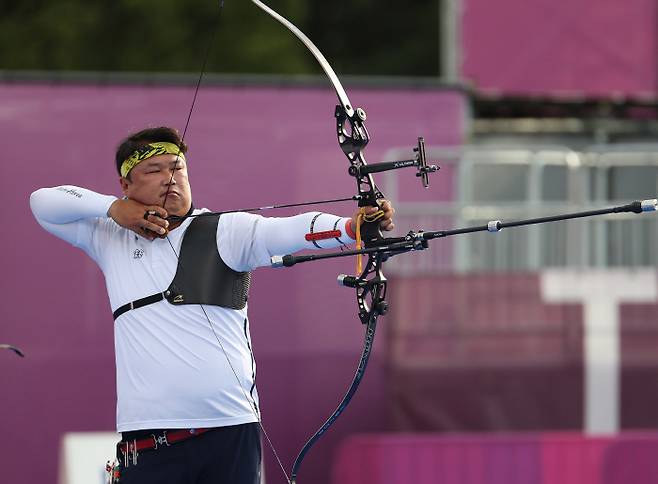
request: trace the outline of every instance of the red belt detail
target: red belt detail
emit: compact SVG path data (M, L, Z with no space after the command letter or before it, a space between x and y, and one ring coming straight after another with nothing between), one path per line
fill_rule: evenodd
M331 231L326 231L311 233L307 233L305 236L305 240L310 241L317 240L321 240L335 238L340 238L343 233L339 230L329 230Z
M155 450L160 447L167 446L192 438L214 429L211 428L202 428L200 429L184 429L172 431L166 431L159 435L154 435L138 440L122 441L116 445L123 454L129 456L144 450Z

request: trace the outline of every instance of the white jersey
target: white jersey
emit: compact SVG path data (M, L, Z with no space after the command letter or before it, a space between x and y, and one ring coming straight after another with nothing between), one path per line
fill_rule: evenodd
M173 305L165 300L123 313L114 323L117 387L117 428L119 432L156 428L197 428L235 425L259 421L258 396L255 387L255 363L252 355L247 308L239 310L207 305ZM165 291L174 277L183 236L192 219L188 218L165 239L149 240L121 227L105 214L116 198L99 194L79 187L65 186L38 190L31 195L31 207L38 222L48 231L85 251L98 265L103 272L112 310L137 299ZM314 233L339 227L343 234L341 243L354 242L345 233L345 224L349 219L313 212L285 218L269 218L247 213L223 214L219 220L216 239L220 256L231 269L242 272L269 265L270 257L314 247L303 238L314 219ZM341 245L336 239L318 241L324 248ZM204 312L204 308L212 324L212 331Z

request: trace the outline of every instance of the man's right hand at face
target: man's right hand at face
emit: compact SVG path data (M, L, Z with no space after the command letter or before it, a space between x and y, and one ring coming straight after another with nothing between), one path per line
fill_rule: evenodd
M168 232L169 222L165 219L168 215L167 211L162 207L145 205L134 200L128 199L117 199L110 207L108 211L108 216L112 218L117 224L134 232L137 234L150 240L157 238L165 238Z

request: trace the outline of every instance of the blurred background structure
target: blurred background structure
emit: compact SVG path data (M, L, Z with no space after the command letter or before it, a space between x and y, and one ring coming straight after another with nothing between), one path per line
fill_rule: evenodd
M211 48L207 71L186 138L195 204L219 210L351 195L354 189L334 136L334 93L312 57L295 38L247 1L226 0L220 15L217 2L202 0L41 1L2 3L0 22L0 135L5 172L0 210L5 222L0 342L18 345L27 357L0 352L0 462L3 482L32 484L58 481L61 444L69 433L113 431L115 398L112 320L101 273L85 255L48 235L34 221L27 205L30 192L44 186L75 184L105 193L120 194L113 162L114 147L124 135L152 124L183 128L206 49ZM648 214L583 220L433 241L429 251L396 257L387 264L391 312L381 320L373 357L360 390L343 416L310 453L298 480L320 484L372 483L504 484L637 484L657 482L658 410L658 215ZM395 202L397 234L413 229L435 230L595 208L655 197L658 192L658 3L654 0L496 0L344 1L271 0L271 6L300 27L320 48L345 84L352 101L367 110L371 142L365 153L370 163L409 157L417 136L425 136L429 156L442 167L422 193L410 171L375 176L382 191ZM335 261L280 270L257 270L250 309L264 424L286 464L338 403L356 368L362 337L352 291L334 284L336 274L353 272L353 261ZM285 482L266 447L267 483ZM349 215L352 205L317 208Z

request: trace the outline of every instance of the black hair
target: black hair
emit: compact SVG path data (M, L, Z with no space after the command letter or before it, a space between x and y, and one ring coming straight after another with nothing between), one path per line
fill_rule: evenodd
M116 151L115 160L117 171L121 176L121 167L124 161L128 158L140 147L153 142L169 142L179 146L181 153L186 153L188 148L182 139L179 133L175 128L167 127L157 127L153 128L147 128L130 135L121 141ZM128 173L128 178L130 177L130 173Z

